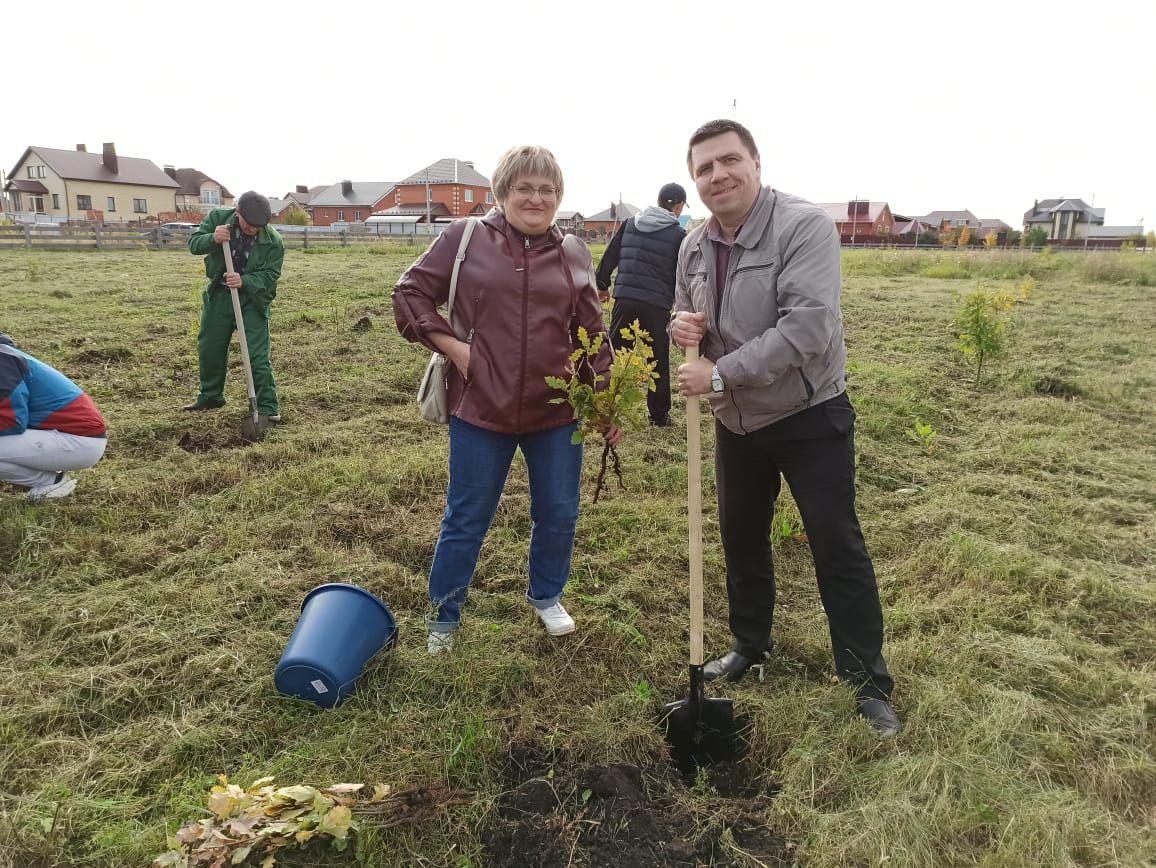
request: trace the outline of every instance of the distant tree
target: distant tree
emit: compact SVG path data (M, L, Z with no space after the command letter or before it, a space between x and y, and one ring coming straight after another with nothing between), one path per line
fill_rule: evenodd
M311 225L311 219L306 211L298 205L294 204L287 209L285 213L284 221L287 225L302 226Z
M1023 246L1031 248L1040 247L1044 246L1048 240L1047 232L1044 228L1037 226L1024 233L1021 240Z
M919 234L918 238L918 242L920 245L933 246L941 243L941 238L935 233L930 231L926 231Z
M955 246L958 242L959 234L957 230L953 228L944 228L939 236L939 241L942 246L947 247Z
M998 246L998 236L994 229L988 231L988 233L983 240L984 247L991 250Z
M972 233L970 226L964 225L960 231L957 244L961 247L966 247L971 243Z
M1007 234L1006 244L1010 247L1018 246L1021 242L1022 232L1018 230L1009 230Z
M1156 249L1156 230L1150 230L1146 236L1146 246L1150 249Z

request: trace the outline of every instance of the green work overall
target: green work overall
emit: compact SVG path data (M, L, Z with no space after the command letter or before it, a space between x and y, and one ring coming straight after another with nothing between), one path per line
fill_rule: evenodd
M235 208L219 208L210 212L189 240L189 252L204 256L206 275L210 282L203 295L203 306L198 343L200 387L197 403L215 406L222 405L230 339L235 326L231 295L222 278L226 271L222 247L213 237L217 226L227 224L231 228L236 223ZM259 412L262 416L279 414L279 403L270 360L270 306L276 294L284 257L283 242L278 232L269 225L259 230L248 257L239 293Z

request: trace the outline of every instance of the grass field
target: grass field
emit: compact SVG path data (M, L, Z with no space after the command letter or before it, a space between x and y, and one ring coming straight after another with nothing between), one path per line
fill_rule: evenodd
M37 507L0 485L0 866L146 866L182 822L203 817L206 792L222 771L242 785L269 774L282 783L384 782L426 793L432 808L423 821L384 829L369 822L342 856L315 844L283 865L671 865L1138 866L1156 861L1156 338L1156 257L1137 254L846 253L844 297L852 400L857 404L860 515L880 580L897 704L908 730L883 743L852 717L853 695L833 680L828 634L794 507L784 495L776 528L779 593L775 654L764 675L724 689L749 728L741 762L685 781L669 768L655 713L686 687L685 432L675 428L632 433L622 448L627 488L589 506L596 450L587 450L587 487L567 601L580 630L561 642L547 639L524 600L528 505L525 469L517 462L481 559L455 653L431 659L425 652L426 579L446 489L446 430L421 422L412 396L427 354L396 335L389 289L417 249L289 252L274 315L274 360L286 423L257 446L237 442L245 401L239 364L232 365L226 409L193 418L178 408L196 395L195 339L201 282L198 258L171 252L0 254L0 330L87 387L111 423L109 452L66 501ZM383 598L400 623L399 647L376 660L350 701L331 713L277 695L271 676L307 591L328 581L354 582ZM955 294L980 285L1014 291L1029 274L1038 285L1015 310L1009 350L977 391L953 346ZM721 653L729 644L717 523L711 507L706 514L707 650ZM930 447L909 432L917 420L937 434ZM446 789L465 792L462 803L436 807ZM713 471L707 461L706 500L713 505Z

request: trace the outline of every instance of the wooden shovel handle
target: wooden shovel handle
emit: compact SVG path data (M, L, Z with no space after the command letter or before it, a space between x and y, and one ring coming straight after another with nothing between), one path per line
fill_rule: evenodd
M687 431L689 557L690 579L690 665L701 666L704 662L703 639L703 566L702 523L701 436L701 416L700 397L688 396L686 409ZM699 358L698 345L686 347L687 362L693 362Z
M251 414L255 424L258 418L258 413L255 388L242 310L237 289L229 287L234 314L236 330L239 342ZM234 274L234 267L230 243L227 239L222 244L227 274Z

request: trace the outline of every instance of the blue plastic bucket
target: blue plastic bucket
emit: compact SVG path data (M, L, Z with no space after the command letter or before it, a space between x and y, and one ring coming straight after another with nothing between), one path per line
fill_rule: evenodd
M304 598L300 617L275 671L274 681L277 690L284 694L308 700L326 708L334 707L353 691L356 681L372 657L395 642L397 630L394 619L387 606L374 595L357 586L346 583L328 583L315 588Z

